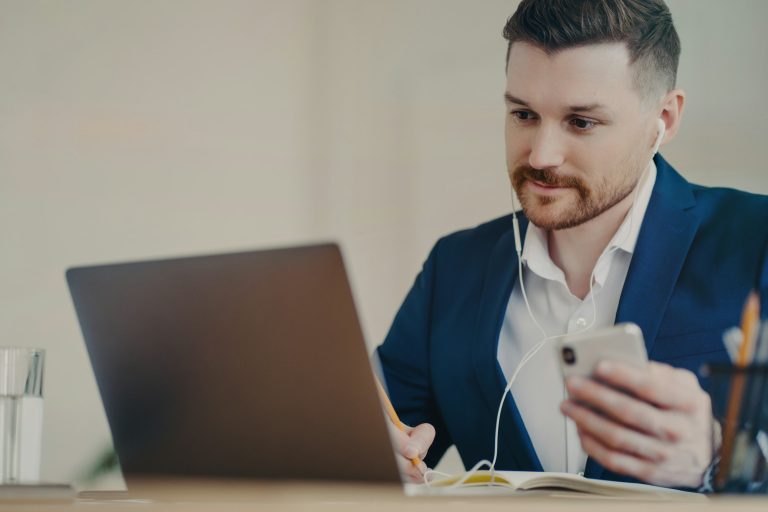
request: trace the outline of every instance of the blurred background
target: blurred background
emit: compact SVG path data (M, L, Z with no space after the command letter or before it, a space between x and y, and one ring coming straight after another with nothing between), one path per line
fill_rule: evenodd
M64 279L64 269L74 265L289 245L336 239L343 247L370 349L381 340L430 247L439 236L509 212L510 205L503 146L505 42L500 32L517 1L419 0L133 0L0 0L0 344L47 348L43 479L75 482L82 488L119 485L119 476L106 484L87 480L88 473L111 445L110 435ZM768 1L668 0L683 44L679 83L688 93L683 129L662 152L690 181L767 193L768 52ZM459 469L453 453L445 467Z

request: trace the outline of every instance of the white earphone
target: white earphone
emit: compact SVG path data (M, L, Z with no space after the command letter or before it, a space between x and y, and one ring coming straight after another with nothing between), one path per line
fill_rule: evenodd
M491 471L495 471L495 465L498 454L498 446L499 424L504 400L519 372L547 341L551 341L565 336L567 334L548 336L534 315L527 297L524 286L522 260L522 242L518 220L516 215L515 196L513 191L513 228L516 252L518 257L518 275L522 296L531 319L545 337L540 341L524 355L507 383L497 414L494 456L490 466ZM653 147L651 158L656 155L666 132L666 125L662 119L657 119L658 131ZM589 295L592 299L593 313L592 322L581 331L586 331L593 327L597 320L597 308L596 295L593 290L594 274L594 269L590 281ZM566 429L565 439L566 453L566 470L568 466L568 442ZM633 204L636 199L642 175L634 191ZM634 209L630 209L629 216L630 227L634 219ZM625 239L629 234L631 228L625 232ZM613 247L609 252L615 251L619 247Z
M478 471L485 466L489 468L491 475L491 481L493 481L496 469L496 463L499 453L499 431L501 423L501 412L505 401L520 370L526 365L547 342L566 336L566 334L548 336L534 315L527 297L523 280L523 265L522 261L523 247L523 241L520 235L520 225L517 219L517 205L515 193L513 188L512 193L512 226L515 237L515 250L517 254L518 276L520 283L520 288L529 316L544 337L530 349L524 355L508 380L496 414L496 427L494 435L493 460L481 460L465 473L463 477L453 483L450 487L459 487L463 485ZM589 281L589 295L592 299L592 322L579 332L583 332L592 328L597 320L597 304L592 286L594 279L594 269ZM663 120L658 119L659 132L653 145L652 158L657 154L667 128ZM430 478L434 475L451 476L434 470L429 470L424 475L424 482L429 486ZM566 472L568 469L568 435L566 426L565 436ZM631 209L629 215L630 229L626 231L625 239L631 230L631 226L634 221L634 209ZM639 180L634 192L635 198L640 187ZM612 251L618 249L618 245L610 250Z
M664 121L660 118L657 120L659 131L658 135L653 147L652 156L657 154L665 134L666 130L666 125Z
M534 315L526 294L523 277L522 256L522 241L516 211L518 206L514 190L512 190L512 203L513 207L512 216L515 248L518 259L518 277L522 295L530 317L544 337L523 356L507 382L497 411L495 427L494 444L494 451L492 461L481 460L465 473L463 477L450 486L457 487L462 485L469 480L472 475L485 466L489 468L493 480L498 454L500 424L503 405L518 374L527 363L547 342L566 336L566 334L548 336ZM594 270L590 280L590 288L589 295L592 301L593 313L593 318L591 323L579 332L587 331L595 325L597 318L597 308L596 295L592 287L594 279ZM658 119L658 126L659 132L653 146L651 158L656 155L666 132L666 126L662 119ZM429 486L431 475L451 476L434 470L429 470L424 475L424 480ZM568 469L568 434L565 430L566 470ZM629 218L630 226L634 219L634 211L630 210ZM634 191L635 198L640 187L639 182ZM625 238L631 230L627 230ZM618 249L615 246L612 250Z

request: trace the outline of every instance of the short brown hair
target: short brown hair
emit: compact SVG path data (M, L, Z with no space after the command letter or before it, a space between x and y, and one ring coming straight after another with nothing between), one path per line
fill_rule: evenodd
M635 85L642 94L650 95L655 93L667 92L675 88L680 51L680 42L669 10L663 0L522 0L513 16L508 19L503 31L503 37L508 40L507 63L512 44L516 42L526 42L538 47L549 53L555 53L563 49L601 43L622 42L626 44L630 58L630 65L635 65Z

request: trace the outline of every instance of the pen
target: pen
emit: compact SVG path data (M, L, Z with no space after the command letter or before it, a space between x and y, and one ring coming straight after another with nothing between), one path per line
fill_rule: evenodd
M764 321L761 326L759 336L757 337L757 341L754 352L753 362L756 364L763 365L768 363L768 321Z
M721 489L727 480L733 455L735 437L741 405L744 383L744 374L739 371L748 365L752 350L752 346L755 340L759 321L759 298L756 292L752 291L748 297L743 310L741 327L743 338L735 366L738 371L734 372L729 398L723 437L721 466L716 477L716 486Z
M761 405L764 399L766 374L763 367L766 362L766 356L765 352L768 347L768 322L763 322L758 328L759 333L755 338L755 344L750 361L755 367L748 373L746 386L747 388L746 397L744 401L746 408L741 415L741 425L749 429L752 436L757 434L761 416L763 411Z
M747 418L742 420L748 431L748 439L757 440L757 446L750 442L749 448L750 456L742 471L742 480L750 481L758 477L762 471L761 466L768 454L761 452L759 431L764 417L764 410L767 374L765 365L768 354L768 322L761 322L752 358L753 365L757 365L749 375L748 390L749 397L746 414L741 414Z
M377 377L374 376L379 393L380 398L390 419L399 430L405 433L406 431L406 427L399 418L383 386ZM421 464L421 460L418 456L410 459L412 464L417 467Z

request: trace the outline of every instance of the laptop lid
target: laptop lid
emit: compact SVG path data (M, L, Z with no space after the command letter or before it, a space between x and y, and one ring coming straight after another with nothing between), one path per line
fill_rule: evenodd
M396 482L400 479L342 258L336 244L74 268L65 273L125 478L146 474L301 479L329 479Z

